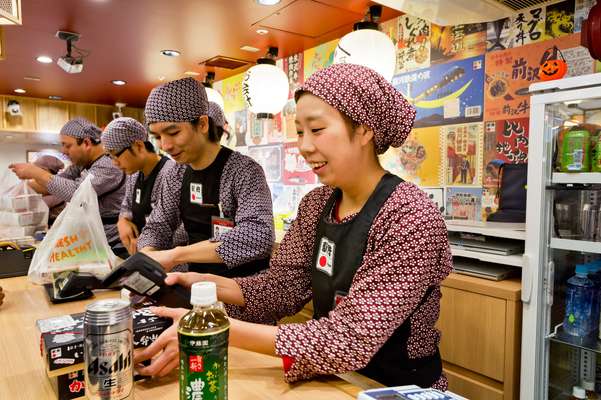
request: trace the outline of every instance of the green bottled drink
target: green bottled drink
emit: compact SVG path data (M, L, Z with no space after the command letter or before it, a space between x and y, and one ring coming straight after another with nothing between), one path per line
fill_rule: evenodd
M222 303L217 301L216 286L214 282L200 282L192 285L191 294L191 302L193 309L181 318L178 328L178 332L180 359L180 400L222 400L227 399L228 389L227 381L229 321Z

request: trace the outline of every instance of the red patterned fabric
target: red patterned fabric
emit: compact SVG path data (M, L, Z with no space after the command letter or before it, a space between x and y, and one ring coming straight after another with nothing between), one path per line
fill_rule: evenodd
M408 342L408 353L413 359L435 354L441 334L434 328L439 315L441 293L439 286L452 269L452 260L444 220L436 207L418 187L406 181L399 185L380 210L369 232L367 245L362 264L356 272L348 295L340 301L328 317L299 324L279 325L276 341L276 354L294 359L284 376L290 382L323 374L339 373L358 370L364 367L395 330L413 313L410 319L411 333ZM260 323L271 323L283 317L295 314L312 298L311 281L312 256L318 220L333 189L321 186L309 193L300 203L298 215L273 256L268 270L256 276L236 279L242 290L246 304L244 308L228 306L228 311L232 317ZM414 311L429 286L436 287L422 305ZM434 387L444 390L448 383L443 375ZM350 221L355 215L345 218L342 222Z
M354 64L334 64L313 74L295 93L296 102L303 92L309 92L318 97L347 116L355 122L366 125L373 129L376 152L381 155L390 147L400 147L411 131L415 119L416 109L385 78L370 68Z

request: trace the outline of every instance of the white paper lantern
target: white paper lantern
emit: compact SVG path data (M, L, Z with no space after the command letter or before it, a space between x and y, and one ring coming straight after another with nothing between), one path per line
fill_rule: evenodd
M373 69L390 82L394 74L396 65L396 54L394 44L388 35L373 29L360 29L349 33L341 38L339 41L334 54L334 63L348 63L362 65Z
M212 101L220 106L222 111L225 112L224 103L223 97L222 96L218 91L214 89L209 87L205 87L205 88L207 95L208 101Z
M243 79L242 86L242 93L246 104L250 111L260 116L273 115L278 113L282 110L288 99L289 87L288 79L283 70L273 65L267 64L259 64L250 68L246 73Z

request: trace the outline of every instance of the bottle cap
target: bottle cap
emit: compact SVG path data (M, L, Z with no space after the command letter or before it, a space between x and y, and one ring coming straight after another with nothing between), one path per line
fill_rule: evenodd
M588 274L588 270L587 265L583 264L577 264L575 269L575 273L578 274L586 275Z
M213 304L217 302L217 293L216 284L213 282L197 282L192 285L191 290L191 304L204 306Z
M584 380L582 383L582 387L587 391L594 391L595 389L595 383L594 381L590 381Z
M572 395L574 397L577 399L586 399L586 393L584 388L578 386L574 386L573 388Z

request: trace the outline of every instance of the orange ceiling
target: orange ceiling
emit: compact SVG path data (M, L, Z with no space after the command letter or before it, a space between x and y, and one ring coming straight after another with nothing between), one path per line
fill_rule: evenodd
M352 30L352 24L362 18L368 6L375 3L367 0L283 0L277 6L261 6L252 0L22 0L23 26L4 26L5 59L0 61L0 93L14 95L13 90L18 87L27 90L26 96L45 98L51 95L62 96L63 100L110 104L124 102L131 106L143 106L148 93L159 81L160 75L170 80L182 77L185 71L201 72L197 79L204 80L206 69L198 63L218 55L242 59L251 62L264 55L269 46L277 46L281 57L299 52L343 35ZM84 71L79 74L68 74L55 64L41 64L34 59L40 55L49 55L55 60L66 53L66 43L54 37L56 30L74 31L82 35L75 45L91 52L84 62ZM217 80L245 71L243 67L236 70L215 69ZM174 59L160 54L161 49L176 49L183 55ZM383 21L399 15L395 10L384 8ZM261 49L257 54L240 49L245 44ZM110 82L116 79L127 81L127 85L118 88ZM267 28L270 32L264 36L257 35L256 30L261 27ZM26 76L40 77L39 81L24 80Z

